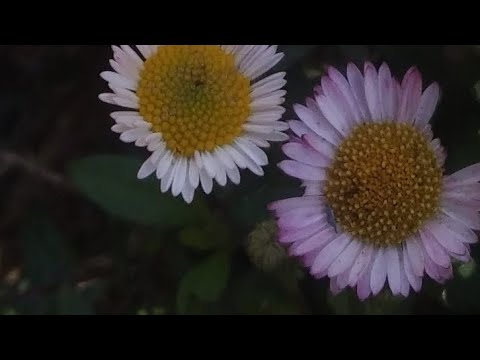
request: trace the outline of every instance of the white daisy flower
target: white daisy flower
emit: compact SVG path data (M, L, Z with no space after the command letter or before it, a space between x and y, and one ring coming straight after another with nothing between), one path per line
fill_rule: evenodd
M155 173L160 182L162 192L171 191L174 196L181 194L187 203L192 203L196 188L200 186L206 194L211 193L214 179L220 186L225 186L229 180L235 184L240 184L240 169L248 169L260 177L264 174L262 167L268 164L268 159L262 148L268 148L270 141L283 141L289 138L283 133L289 126L280 120L285 110L282 106L286 92L283 88L286 83L284 72L275 73L265 77L261 77L282 59L284 53L277 53L277 46L261 45L138 45L134 46L113 46L113 59L109 62L114 71L104 71L101 75L113 92L98 96L102 101L130 109L126 111L113 112L111 116L116 123L112 128L124 142L147 148L152 153L138 171L138 178L143 179Z
M478 240L473 230L480 230L480 164L472 165L446 177L443 168L446 154L438 139L434 139L429 122L439 101L440 91L438 84L434 83L423 89L421 73L415 68L411 68L400 83L392 76L389 68L385 63L377 71L371 63L366 63L363 75L354 64L348 64L346 77L332 67L322 79L314 98L307 99L306 106L296 105L294 109L299 119L289 122L295 136L282 148L289 159L278 164L286 174L302 180L306 190L303 197L281 200L269 205L278 218L279 241L288 247L291 255L301 257L315 278L329 277L332 292L336 293L348 287L356 288L360 300L378 294L387 284L393 294L407 296L411 290L420 291L423 278L427 276L441 283L452 277L452 260L465 262L470 260L470 245Z

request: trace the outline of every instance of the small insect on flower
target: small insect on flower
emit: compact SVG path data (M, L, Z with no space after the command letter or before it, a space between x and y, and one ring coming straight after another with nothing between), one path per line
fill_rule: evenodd
M289 138L282 132L288 129L288 125L280 120L285 110L282 106L286 92L283 88L286 83L284 71L264 76L283 58L283 53L277 53L277 46L263 45L138 45L134 46L113 46L113 59L109 61L114 71L102 72L101 77L107 81L112 93L99 95L102 101L129 109L128 111L117 111L110 114L116 123L111 130L119 134L122 141L146 148L151 154L139 170L138 178L143 179L155 173L160 182L161 192L171 191L174 196L181 195L188 204L193 201L195 191L200 185L206 194L211 193L214 180L221 186L225 186L229 180L236 185L240 183L240 169L248 169L260 177L264 174L262 167L269 163L263 148L268 148L271 141L284 141Z
M330 206L326 205L325 206L326 216L326 220L330 226L334 229L335 233L339 233L339 230L338 225L336 221L335 215L333 211Z
M353 64L348 64L346 77L331 67L315 89L314 97L306 99L306 106L297 104L293 107L298 119L288 122L293 133L292 140L282 147L288 159L278 165L285 173L302 181L305 188L304 196L276 201L269 207L276 215L279 228L279 242L289 248L289 253L302 259L304 264L315 278L329 277L331 292L337 293L348 287L355 288L360 299L378 295L387 284L393 295L409 296L410 289L419 292L426 276L442 283L452 278L452 261L466 262L470 260L470 246L479 240L472 230L480 230L480 164L474 164L451 175L444 176L445 152L438 139L434 139L429 123L440 97L440 89L437 83L430 84L424 91L420 72L415 68L409 69L400 83L392 76L388 65L382 64L378 70L370 63L366 63L363 73Z

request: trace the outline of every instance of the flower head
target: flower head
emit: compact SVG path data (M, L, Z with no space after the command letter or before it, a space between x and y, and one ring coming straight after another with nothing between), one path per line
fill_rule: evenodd
M289 123L294 135L282 149L290 159L278 164L285 173L302 180L305 192L303 197L280 200L269 206L277 215L280 230L279 241L288 247L291 255L301 257L305 265L316 278L329 277L332 292L337 293L347 287L356 288L360 300L378 294L387 283L393 294L407 296L411 288L419 292L425 275L441 283L452 277L452 260L466 261L470 259L470 244L478 240L472 229L480 231L480 164L473 165L450 176L443 176L445 153L438 139L434 139L429 122L436 108L440 95L439 84L433 83L423 90L421 73L415 68L411 68L400 83L392 76L389 67L384 63L377 71L371 63L365 63L363 75L355 65L348 64L346 78L334 68L330 68L315 91L315 97L307 99L306 106L296 105L294 109L299 119Z
M267 156L262 149L269 146L269 141L282 141L288 138L283 132L289 126L279 121L283 113L285 73L276 73L266 77L260 78L281 60L283 53L277 53L277 46L259 45L138 45L134 48L126 45L113 46L114 58L109 62L114 71L103 72L101 76L108 84L113 93L99 95L102 101L131 110L114 112L110 116L116 121L112 130L120 135L122 141L146 148L152 153L139 170L138 178L143 179L154 173L161 182L162 193L171 189L174 196L182 195L185 201L191 203L196 189L200 184L206 194L212 192L213 180L224 187L229 179L237 185L240 181L239 169L247 169L260 176L264 175L262 167L268 164Z

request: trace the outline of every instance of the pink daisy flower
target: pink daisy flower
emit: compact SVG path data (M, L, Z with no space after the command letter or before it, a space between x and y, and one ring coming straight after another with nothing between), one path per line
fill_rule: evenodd
M411 287L417 293L421 288L423 278L427 276L441 283L452 277L452 261L470 261L470 245L478 240L473 230L480 230L480 164L473 165L448 176L444 176L443 167L446 155L438 139L434 139L429 122L436 108L440 95L439 85L435 82L423 90L421 73L414 67L408 70L400 84L391 74L389 67L383 63L378 72L371 63L365 63L363 75L354 64L348 64L346 78L334 68L330 68L315 91L315 97L306 99L306 106L297 105L293 108L299 119L288 122L295 135L283 147L284 152L291 160L282 161L279 166L286 174L302 180L305 188L304 196L277 201L269 206L278 218L279 242L288 247L290 255L300 257L315 278L329 277L331 291L335 294L348 287L356 288L358 296L362 300L378 294L387 284L393 294L408 296Z

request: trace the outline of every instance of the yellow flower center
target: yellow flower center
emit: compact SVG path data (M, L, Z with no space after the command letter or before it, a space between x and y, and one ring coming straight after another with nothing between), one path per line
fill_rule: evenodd
M332 166L328 169L325 193L328 205L331 207L336 220L343 230L351 234L363 242L377 246L399 245L405 241L438 211L441 191L442 170L432 148L426 138L410 125L389 122L378 124L361 124L345 139L338 149Z
M153 130L161 134L169 149L179 155L190 157L197 151L212 151L216 147L232 143L242 132L242 127L250 114L250 81L236 68L234 56L226 53L219 45L168 45L159 47L155 54L148 58L141 73L137 94L140 106L139 112L145 120L153 125Z

